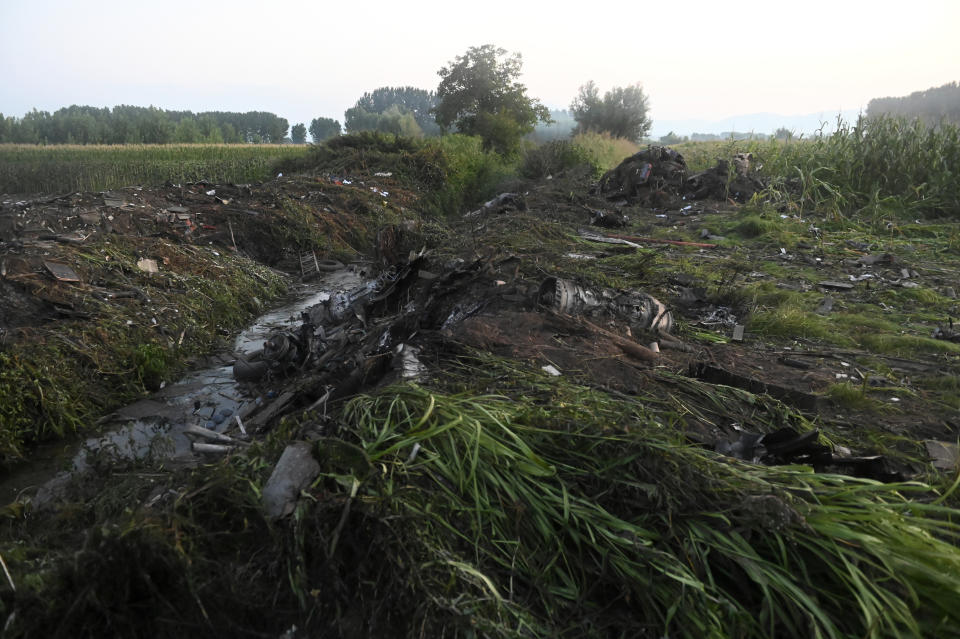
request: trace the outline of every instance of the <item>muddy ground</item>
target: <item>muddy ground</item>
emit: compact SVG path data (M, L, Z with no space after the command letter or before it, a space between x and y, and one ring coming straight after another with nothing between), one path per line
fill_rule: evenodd
M287 176L263 185L192 184L32 198L3 197L0 218L2 261L0 332L9 365L54 343L72 375L87 374L56 400L81 406L65 420L31 431L8 410L7 465L50 438L95 432L98 418L128 401L145 398L219 347L246 321L282 295L283 283L303 278L302 257L309 252L324 269L346 264L380 282L356 300L318 310L296 358L250 383L250 393L270 398L245 418L253 442L280 431L294 438L337 437L337 408L354 395L404 380L451 391L528 394L507 378L465 380L461 362L492 357L610 394L638 398L663 415L693 443L758 463L797 464L883 480L937 477L954 468L960 394L960 347L950 325L957 311L958 227L940 220L850 222L724 199L685 199L681 192L604 193L589 172L573 170L537 183L513 184L515 195L437 221L418 214L418 193L371 167L364 174ZM98 483L90 478L56 504L32 512L30 489L8 508L6 535L36 534L50 520L96 521L78 513L97 500ZM818 445L760 452L738 444L746 434L796 427L803 420L819 429ZM593 292L602 302L570 312L545 293L557 279ZM19 385L32 378L55 384L56 374L33 370L3 390L33 420L46 409ZM196 302L198 280L244 282L225 299ZM658 299L673 316L669 328L638 315L636 296ZM165 366L153 369L135 357L137 343L159 347ZM43 561L35 552L9 556L17 579ZM164 503L166 493L134 488L153 508ZM161 468L131 470L150 483L168 472ZM201 460L243 455L243 447L228 447ZM169 494L188 494L188 487L170 478ZM347 614L346 626L378 627ZM24 603L6 591L10 611ZM123 348L111 346L131 326ZM243 440L236 425L225 432ZM217 287L199 293L214 299Z

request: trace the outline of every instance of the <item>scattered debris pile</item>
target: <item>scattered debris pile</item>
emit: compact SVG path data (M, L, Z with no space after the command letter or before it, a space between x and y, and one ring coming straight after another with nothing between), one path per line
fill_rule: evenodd
M465 219L490 214L500 214L510 212L527 210L526 203L522 194L510 192L505 192L486 202L478 209L469 212L464 215Z
M602 176L598 184L598 192L609 200L626 200L631 203L649 207L662 207L675 199L677 195L682 194L686 180L687 166L682 155L670 148L658 146L651 146L627 158L619 165Z
M719 439L714 443L715 450L721 454L747 461L769 465L803 464L811 466L818 472L838 473L890 482L905 481L902 472L890 470L888 461L881 455L863 456L852 456L849 451L839 446L835 452L828 446L821 443L821 432L818 428L801 433L789 426L766 434L745 432L741 431L740 437L732 440Z
M483 241L553 225L551 244L536 236L505 257L457 240L457 228L430 244L399 208L364 229L365 279L301 313L297 327L271 333L257 354L234 362L233 374L255 398L231 411L196 401L188 434L196 452L232 457L182 475L106 473L95 480L136 486L100 502L77 498L75 508L101 509L79 554L75 534L56 533L67 589L35 589L47 600L16 609L16 622L80 626L76 611L113 624L115 604L142 590L146 605L125 617L184 611L176 626L279 636L279 621L294 635L380 636L394 631L432 636L470 624L469 632L502 635L474 622L497 618L522 624L535 616L510 617L518 601L568 630L531 633L555 637L587 626L601 634L639 636L692 606L687 596L703 594L703 611L739 622L762 619L767 632L815 630L815 620L846 620L847 584L892 584L890 592L862 593L872 601L893 602L912 585L895 581L897 565L918 565L939 592L949 592L948 540L930 547L943 521L919 530L920 517L900 501L908 491L931 498L919 483L892 485L842 479L834 473L898 482L918 471L881 455L857 432L832 428L846 416L825 414L824 383L859 376L866 396L871 370L800 340L770 348L744 332L745 307L708 292L708 278L667 278L674 291L647 272L640 244L655 244L664 255L697 256L703 274L721 267L723 246L641 235L640 224L620 235L577 230L586 207L595 226L615 228L631 222L599 200L562 197L554 179L549 190L502 194L466 217ZM83 224L128 223L130 235L150 238L119 258L114 238L94 256L118 282L145 281L146 301L131 287L129 304L146 304L200 281L224 277L224 252L271 258L307 279L341 266L296 233L317 224L329 239L363 225L362 216L402 191L313 176L306 188L263 197L200 184L157 198L117 192L78 215ZM748 154L689 177L682 156L661 146L632 156L600 181L601 196L622 203L662 206L684 198L746 199L760 187ZM95 243L85 231L49 224L13 229L1 284L10 301L28 282L81 291L95 271L63 250ZM839 300L896 266L901 282L919 277L891 254L860 256L863 284L820 280ZM956 470L957 450L942 427L925 444L938 469ZM921 362L885 355L891 373L939 375L946 357ZM144 316L172 349L191 335L153 312ZM303 225L262 244L280 203ZM4 552L17 580L55 562ZM195 279L173 277L181 253L208 255ZM367 199L356 216L332 207L340 190ZM547 254L574 241L580 244L573 272ZM884 415L884 425L903 423L916 431L916 414ZM925 564L903 555L888 566L881 555L919 549ZM800 463L828 476L763 468ZM927 332L921 345L952 354L954 344L930 343ZM932 337L957 342L952 324ZM806 609L782 596L801 591ZM136 539L141 515L149 544ZM675 326L675 312L694 320ZM781 620L771 614L794 604ZM940 601L921 591L917 601ZM881 543L836 543L879 538ZM487 618L476 610L496 605Z
M428 255L418 254L408 263L393 267L378 278L348 291L339 292L303 313L301 326L295 331L280 331L271 335L260 352L234 363L234 375L239 381L256 383L280 380L294 373L309 376L310 383L291 385L292 393L282 392L271 402L253 408L260 412L243 415L256 428L263 428L272 420L297 408L314 407L387 382L421 378L430 369L422 360L435 360L444 352L470 347L499 351L544 364L555 364L567 371L586 371L627 390L638 383L636 365L648 366L659 359L658 352L634 340L643 334L672 343L673 316L664 304L643 292L588 288L566 279L547 278L538 285L515 278L516 258L433 263ZM558 347L555 335L566 334L566 342Z
M756 193L764 189L766 185L762 179L758 176L752 164L753 157L751 153L737 153L733 158L731 171L731 162L724 159L719 159L716 165L705 171L690 176L685 182L685 194L694 199L710 199L723 200L730 198L738 202L744 202L748 200Z
M652 208L671 208L684 199L713 199L722 201L730 198L739 202L745 202L766 186L753 165L751 153L737 153L732 162L721 158L713 168L689 176L686 163L682 155L669 147L650 146L628 158L602 176L597 186L599 194L611 201L622 201Z
M538 303L543 306L551 307L562 313L574 315L617 317L627 320L632 331L637 332L648 330L657 333L669 334L673 326L673 315L658 299L639 291L619 292L608 289L596 289L582 286L570 280L550 277L544 280L538 290Z

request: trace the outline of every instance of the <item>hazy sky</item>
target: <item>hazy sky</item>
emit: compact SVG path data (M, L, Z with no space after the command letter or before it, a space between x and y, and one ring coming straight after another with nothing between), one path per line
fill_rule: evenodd
M862 108L873 97L905 94L960 79L960 0L856 0L643 2L639 0L561 3L489 0L465 3L366 0L362 2L207 0L87 0L0 0L0 113L21 116L32 108L51 111L72 104L103 106L127 104L189 110L271 111L296 124L322 115L343 121L343 111L365 92L387 84L436 89L437 70L470 47L490 43L522 54L527 92L552 108L567 108L579 86L592 78L602 90L640 81L650 98L653 119L717 118L759 112L801 114Z

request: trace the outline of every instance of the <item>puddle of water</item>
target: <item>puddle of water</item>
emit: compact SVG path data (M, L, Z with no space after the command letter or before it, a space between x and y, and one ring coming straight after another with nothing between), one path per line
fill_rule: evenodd
M193 372L148 398L117 410L107 429L96 436L77 441L48 446L31 452L30 460L14 468L0 482L0 504L9 503L24 494L33 495L44 485L64 482L65 473L85 471L95 465L95 456L129 460L150 458L190 463L197 459L191 448L191 441L184 432L189 427L200 426L218 432L237 427L236 416L248 402L262 402L264 398L247 396L233 378L232 359L260 350L269 335L275 331L299 326L301 312L329 298L331 292L356 287L363 280L349 270L334 273L295 292L297 300L263 315L235 339L233 353L220 358L220 365Z

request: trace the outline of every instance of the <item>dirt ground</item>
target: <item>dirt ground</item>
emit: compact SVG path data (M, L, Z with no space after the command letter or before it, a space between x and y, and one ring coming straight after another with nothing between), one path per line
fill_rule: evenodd
M205 361L234 367L247 395L215 435L206 432L187 471L158 463L110 462L60 486L58 496L34 505L31 490L3 510L10 577L33 585L2 593L4 610L17 610L14 628L101 628L104 618L144 637L183 631L299 637L293 620L353 637L368 631L414 635L404 624L425 601L417 587L421 517L399 517L356 501L358 466L371 463L343 427L349 399L405 381L429 393L494 397L577 421L589 407L559 403L582 392L642 410L645 427L670 431L678 448L720 452L720 467L786 465L889 482L917 478L939 486L955 467L960 387L960 348L954 331L960 226L940 220L863 222L815 217L738 197L719 197L712 177L701 176L695 200L676 179L677 157L666 153L669 171L646 171L647 155L605 180L577 169L534 183L517 182L487 203L437 219L419 214L424 195L372 167L357 175L296 175L257 185L188 184L46 197L0 198L0 358L0 415L8 432L4 459L29 458L39 443L94 433L126 404L150 413L157 391ZM299 326L276 332L248 359L224 351L226 340L284 296L286 283L311 276L311 269L352 268L365 283L345 288L303 314ZM651 483L627 477L632 517L672 507ZM270 486L294 440L304 452L307 482ZM700 482L699 469L674 467L654 454L638 462ZM451 608L435 624L473 623L469 613ZM727 491L723 517L743 509L742 494ZM638 605L614 591L620 612L632 619ZM765 494L778 510L801 529L802 517ZM324 477L308 451L323 441ZM590 499L615 499L605 486L590 491ZM282 607L263 602L262 592L282 599ZM522 502L503 506L522 520ZM38 611L63 610L63 623ZM416 487L396 483L396 494ZM429 488L443 493L446 479Z
M4 197L0 211L3 274L0 330L6 345L55 330L60 321L98 321L103 303L123 305L141 322L153 286L174 294L184 281L156 281L169 274L217 278L220 254L239 256L298 277L302 252L365 265L371 274L384 267L427 273L402 293L428 305L409 318L397 301L368 307L365 320L405 327L393 342L420 341L432 330L435 344L455 344L553 369L592 386L630 393L652 386L650 371L657 368L775 398L828 424L835 433L856 433L866 427L917 444L890 446L844 439L844 445L861 453L905 453L901 468L909 474L922 471L920 440L952 440L957 432L956 405L938 400L953 382L922 389L910 381L920 378L956 379L957 357L951 350L890 352L790 332L788 326L756 332L751 321L764 302L757 297L793 293L832 299L834 316L849 308L864 316L867 302L890 314L878 297L902 284L930 290L934 305L952 304L946 294L956 272L951 262L932 263L913 245L893 236L890 247L842 239L859 231L837 233L834 242L826 243L816 221L784 215L762 224L757 238L744 225L758 222L735 201L698 200L637 190L633 202L619 190L611 202L587 175L575 172L525 187L522 195L498 200L462 218L455 217L432 238L408 208L417 197L383 176L331 176L284 178L257 187L200 183L18 200ZM672 336L642 329L635 335L627 318L611 313L592 320L544 310L535 293L546 276L565 278L596 290L643 291L663 301L676 319ZM370 346L325 366L341 375L353 366L368 370L381 354ZM122 269L109 269L111 241L134 247ZM844 382L858 400L845 402L830 390ZM459 321L439 320L452 307L470 308ZM916 331L910 308L899 308L896 319ZM408 263L407 252L427 248L426 256ZM475 260L472 267L451 266L454 257ZM619 221L614 229L590 225L602 219ZM277 415L317 400L306 396ZM369 374L353 390L376 382ZM431 358L442 369L442 349Z

